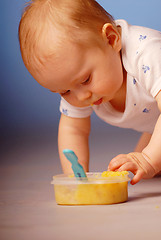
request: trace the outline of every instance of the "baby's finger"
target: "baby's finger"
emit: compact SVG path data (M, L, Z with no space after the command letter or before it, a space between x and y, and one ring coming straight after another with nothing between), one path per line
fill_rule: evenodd
M133 178L130 183L133 185L137 183L143 178L144 172L140 170L138 170L136 174Z
M123 164L118 170L119 171L131 171L134 175L136 173L137 169L137 167L135 163L131 162L127 162Z
M126 155L120 155L122 156L118 155L117 157L113 158L110 162L108 166L108 170L110 171L114 171L118 169L124 164L127 162L127 158Z

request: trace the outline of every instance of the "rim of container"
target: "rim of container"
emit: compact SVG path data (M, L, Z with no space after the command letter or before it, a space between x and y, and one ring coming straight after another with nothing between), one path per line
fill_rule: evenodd
M52 180L51 184L59 185L79 184L99 184L116 183L127 182L131 180L128 175L130 175L129 174L122 176L117 176L101 177L102 172L89 172L91 173L86 173L87 177L87 179L85 178L79 178L81 179L74 177L68 177L72 174L60 174L53 176L53 182ZM101 178L102 179L97 179L98 175L97 177L98 174Z

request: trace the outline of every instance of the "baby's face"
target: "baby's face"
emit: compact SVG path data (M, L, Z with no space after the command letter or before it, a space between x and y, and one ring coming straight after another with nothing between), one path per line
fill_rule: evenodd
M119 91L122 85L123 81L123 74L122 65L120 57L120 53L114 49L109 43L103 50L98 47L86 48L82 48L77 45L74 45L67 41L58 51L59 58L55 59L53 55L51 59L45 62L45 67L39 71L38 82L43 86L53 92L57 92L68 102L73 106L82 107L93 105L98 105L103 102L107 102L115 99L116 95Z

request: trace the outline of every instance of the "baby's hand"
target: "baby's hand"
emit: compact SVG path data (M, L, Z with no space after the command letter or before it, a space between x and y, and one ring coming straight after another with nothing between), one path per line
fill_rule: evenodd
M127 154L121 154L112 159L110 163L109 162L108 170L111 171L130 171L135 175L132 180L131 183L133 185L140 181L143 177L143 179L152 178L156 173L155 169L153 168L149 162L145 158L144 153L134 152Z

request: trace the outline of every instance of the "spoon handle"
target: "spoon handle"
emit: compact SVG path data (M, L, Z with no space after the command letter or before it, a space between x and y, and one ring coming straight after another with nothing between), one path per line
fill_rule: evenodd
M78 157L76 155L72 150L68 149L64 149L63 152L67 159L71 162L72 166L72 169L74 173L75 177L79 178L83 178L87 177L82 166L78 161Z

